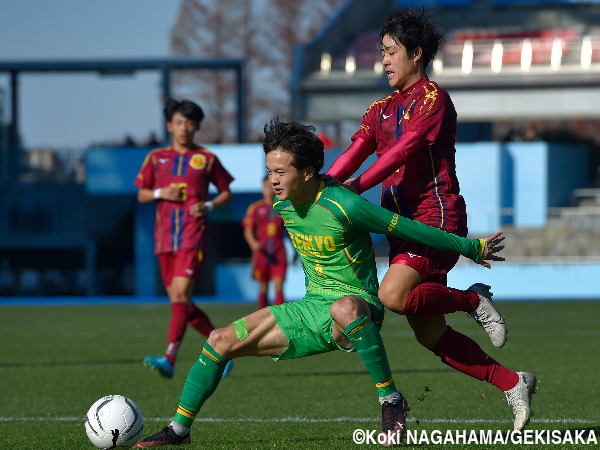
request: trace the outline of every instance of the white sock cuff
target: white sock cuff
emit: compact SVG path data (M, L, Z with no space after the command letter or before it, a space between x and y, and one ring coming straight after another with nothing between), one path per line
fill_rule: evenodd
M190 429L176 422L172 421L170 425L173 430L178 436L183 437L187 435L190 431Z
M395 392L386 396L381 397L380 395L379 399L379 403L383 405L384 402L387 402L393 404L397 403L401 400L402 396L398 390L395 391Z

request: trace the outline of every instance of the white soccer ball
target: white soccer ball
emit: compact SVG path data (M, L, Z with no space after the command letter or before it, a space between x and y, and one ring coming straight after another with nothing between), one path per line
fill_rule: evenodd
M141 437L143 429L143 418L141 410L135 402L127 397L120 395L111 395L100 398L90 408L86 416L85 424L86 432L90 440L97 448L104 449L127 449L134 445Z

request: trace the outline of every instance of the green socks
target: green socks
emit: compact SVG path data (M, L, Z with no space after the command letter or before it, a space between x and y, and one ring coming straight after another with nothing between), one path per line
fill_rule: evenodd
M205 401L213 394L222 378L225 367L230 360L221 356L206 342L200 356L190 371L183 390L177 412L174 418L174 422L178 423L189 429Z
M363 315L351 323L344 329L344 333L352 343L360 356L364 364L376 385L380 398L392 394L397 390L392 376L382 339L379 331L375 325L368 316Z
M221 380L225 367L230 360L218 354L210 345L206 343L199 358L189 372L180 400L178 409L173 420L184 427L191 428L193 422L205 401L213 394ZM380 398L395 393L396 389L381 336L378 329L368 316L363 315L344 328L344 333L352 343L376 385Z

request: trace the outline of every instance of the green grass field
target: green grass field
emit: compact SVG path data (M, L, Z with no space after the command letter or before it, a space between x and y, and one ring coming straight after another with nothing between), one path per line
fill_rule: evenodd
M166 426L173 416L188 372L206 339L190 328L181 350L174 379L164 380L141 365L142 356L163 351L169 311L165 305L133 305L0 307L0 449L92 449L84 430L84 416L93 402L106 394L124 394L137 402L145 417L144 437ZM204 406L192 431L193 449L309 449L380 448L376 445L358 445L353 442L354 429L377 430L381 423L376 391L357 354L335 353L276 363L267 358L245 358L237 360L233 371ZM509 328L509 340L503 349L494 349L483 331L462 312L448 316L450 325L476 339L490 355L511 369L533 371L541 380L541 388L534 398L535 416L529 427L534 430L558 430L574 434L578 430L591 430L600 440L600 398L596 377L600 369L600 332L597 323L600 312L600 302L499 303ZM388 312L382 331L397 386L405 394L411 407L408 428L415 431L480 430L512 430L512 412L503 394L494 387L453 371L417 344L404 318ZM203 306L218 327L252 311L254 305L208 305ZM484 448L476 445L436 445L423 443L410 448ZM559 445L522 445L523 449L565 448ZM592 448L587 445L568 445L568 448Z

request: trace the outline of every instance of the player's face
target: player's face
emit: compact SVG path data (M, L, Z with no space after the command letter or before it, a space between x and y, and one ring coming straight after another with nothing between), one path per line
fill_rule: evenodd
M303 204L310 200L307 190L307 183L312 177L312 172L308 169L299 170L291 164L293 160L292 155L288 152L280 150L273 150L266 155L266 166L269 177L268 179L276 196L279 201L283 201L288 200L295 204Z
M385 35L381 42L381 50L382 62L390 87L401 91L409 87L422 77L420 61L421 57L421 49L418 47L407 54L406 47L401 44L394 41L389 35Z
M199 128L199 124L195 121L190 120L181 114L177 112L174 113L171 121L167 123L167 129L172 135L174 144L179 146L190 147L193 145L193 141L194 135Z

